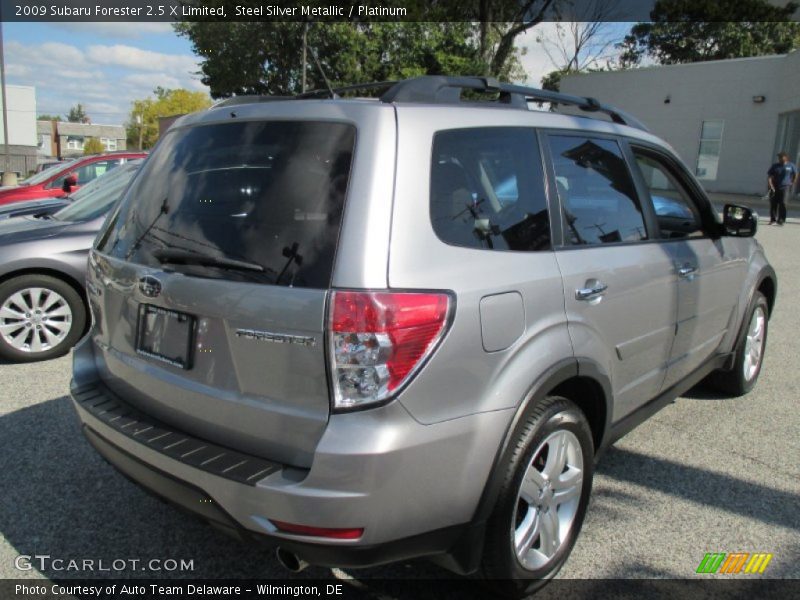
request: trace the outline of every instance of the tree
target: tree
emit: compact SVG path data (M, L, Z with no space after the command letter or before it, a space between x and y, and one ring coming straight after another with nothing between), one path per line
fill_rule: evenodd
M519 51L515 45L516 38L548 18L559 16L559 5L564 4L563 0L477 0L478 32L479 55L483 66L483 74L504 79L525 77L519 66Z
M134 101L127 126L128 143L130 147L138 147L141 135L142 148L151 148L158 139L159 132L158 119L162 117L180 115L208 108L211 103L210 98L203 92L180 89L169 89L158 87L153 92L154 98L147 98Z
M42 115L38 115L37 120L40 121L62 121L62 117L59 115L40 114Z
M79 103L69 109L67 116L67 121L77 123L90 123L90 119L86 113L83 105Z
M105 151L105 147L101 141L97 138L90 137L85 142L83 151L84 155L98 154Z
M618 2L611 0L585 0L576 4L570 14L570 21L555 23L554 37L537 36L536 40L547 55L555 69L542 78L541 84L544 89L559 91L562 76L567 74L609 69L617 62L618 51L615 44L618 38L614 34L611 22L617 18Z
M800 24L790 21L799 5L794 1L781 7L764 0L658 0L651 13L651 21L634 25L621 44L623 66L634 66L647 55L661 64L683 63L785 53L800 46Z
M372 81L390 80L425 74L473 74L483 72L475 40L474 24L458 22L381 22L369 23L327 22L309 24L307 32L308 48L306 68L309 89L324 88L325 83L314 56L318 59L324 73L333 86ZM245 94L292 95L301 92L303 70L302 45L304 22L182 22L175 27L177 31L191 40L196 53L203 57L201 68L202 81L211 88L211 95L216 98Z

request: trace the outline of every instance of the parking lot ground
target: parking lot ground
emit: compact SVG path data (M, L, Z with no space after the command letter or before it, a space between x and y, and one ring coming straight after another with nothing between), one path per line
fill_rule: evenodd
M779 296L770 327L766 358L758 387L747 396L728 400L696 388L618 442L602 459L595 478L593 497L581 537L559 578L697 578L696 569L706 552L766 552L774 554L765 574L772 578L800 578L800 312L796 303L800 295L800 225L789 224L781 228L760 227L759 237L779 275ZM238 542L145 494L102 461L83 438L67 394L71 359L67 358L31 365L0 364L0 578L105 577L280 578L298 582L311 578L349 579L378 597L413 598L420 594L405 594L403 586L385 590L379 580L442 578L448 573L423 560L373 569L344 572L312 567L298 575L289 575L279 567L271 550ZM38 568L19 572L13 565L19 554L111 561L121 558L193 560L193 571L139 571L80 573Z

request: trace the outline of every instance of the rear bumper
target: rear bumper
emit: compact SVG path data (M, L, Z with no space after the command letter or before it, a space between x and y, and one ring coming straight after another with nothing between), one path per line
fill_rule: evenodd
M282 547L293 552L309 563L322 566L349 568L370 567L422 556L447 555L443 564L465 574L473 569L469 551L474 539L482 537L482 527L467 525L451 527L378 545L335 546L280 538L246 529L214 502L206 492L142 462L113 444L89 427L84 425L83 431L87 439L99 454L127 478L153 494L185 511L189 512L242 541L252 541Z
M481 414L434 425L419 425L398 402L372 410L332 416L316 451L311 469L298 469L209 444L147 417L98 382L73 384L72 397L88 439L101 455L131 480L165 499L242 538L260 540L286 548L312 564L345 567L371 566L421 556L442 554L446 565L458 571L470 571L470 550L479 546L481 527L471 524L499 445L512 414L506 411ZM332 528L365 528L360 540L332 540L277 532L270 520ZM224 455L214 461L203 463L222 451ZM113 410L114 414L102 414L103 407Z

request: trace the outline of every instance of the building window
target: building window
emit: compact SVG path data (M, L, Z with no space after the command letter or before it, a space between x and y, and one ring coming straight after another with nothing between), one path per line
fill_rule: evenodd
M117 140L113 138L100 138L101 143L104 145L106 151L117 151Z
M716 180L717 176L724 122L721 120L707 120L702 123L696 174L698 178L706 180Z
M81 136L68 136L67 141L67 150L82 150L84 147L84 138Z

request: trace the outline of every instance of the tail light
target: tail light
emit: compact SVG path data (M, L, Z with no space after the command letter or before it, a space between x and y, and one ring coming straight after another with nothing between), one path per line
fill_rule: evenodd
M329 350L335 409L344 409L363 406L388 399L406 384L434 349L446 330L450 308L450 296L445 293L333 291L331 304Z

